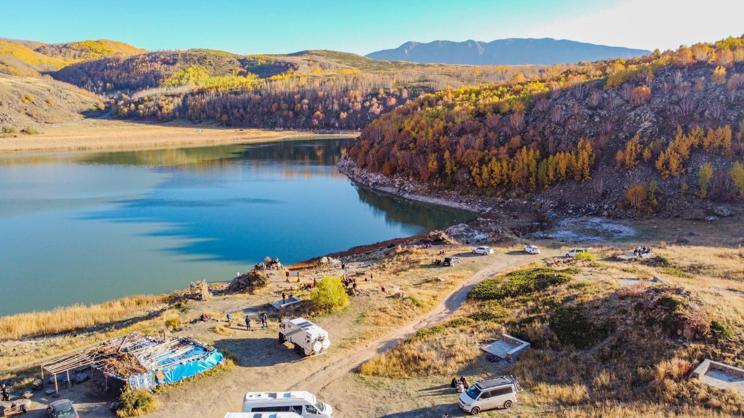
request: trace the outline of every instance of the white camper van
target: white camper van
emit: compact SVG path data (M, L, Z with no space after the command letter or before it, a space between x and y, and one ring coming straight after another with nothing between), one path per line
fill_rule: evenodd
M287 412L278 412L274 413L270 412L264 413L236 412L238 413L233 412L231 413L227 413L223 418L302 418L302 416L295 413Z
M467 390L461 394L458 403L461 410L474 415L482 411L499 408L509 409L517 400L516 394L519 389L519 385L513 377L509 376L504 376L489 380L480 381L473 385Z
M292 343L296 351L301 354L307 356L327 351L331 343L327 331L313 323L303 318L294 318L296 319L284 320L280 325L278 339L281 344L288 342Z
M312 394L306 391L293 391L289 392L249 392L245 394L243 405L243 412L264 413L277 413L281 412L297 414L305 418L331 418L333 410L331 406L319 400Z

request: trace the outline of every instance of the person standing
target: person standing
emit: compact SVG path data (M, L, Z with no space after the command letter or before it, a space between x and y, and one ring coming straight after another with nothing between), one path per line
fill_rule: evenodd
M261 312L261 319L262 329L266 329L267 327L268 316L267 315L264 311L262 314Z
M245 322L246 328L247 330L251 330L251 320L249 316L247 314L245 317Z
M232 314L231 312L227 312L226 316L228 324L228 327L231 326L232 322Z
M2 400L5 401L9 401L10 399L10 398L7 385L4 382L0 388L0 389L2 393Z

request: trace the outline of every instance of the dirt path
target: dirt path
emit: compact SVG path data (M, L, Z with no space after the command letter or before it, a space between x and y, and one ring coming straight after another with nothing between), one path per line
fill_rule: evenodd
M376 355L386 352L414 334L420 329L430 327L441 323L453 314L465 301L470 290L480 282L507 268L535 261L535 258L519 255L504 255L476 273L465 283L451 293L439 304L429 312L380 338L367 343L362 347L357 347L353 354L330 364L292 384L287 386L285 390L312 390L321 398L323 398L323 392L330 384L356 369L363 363ZM549 251L545 256L557 255L557 251ZM342 407L337 407L338 412L344 413Z

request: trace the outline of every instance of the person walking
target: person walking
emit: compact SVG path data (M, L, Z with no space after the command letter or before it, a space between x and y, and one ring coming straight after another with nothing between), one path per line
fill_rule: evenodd
M232 314L231 312L227 312L226 316L228 324L228 327L230 327L232 323Z
M285 304L286 302L286 293L284 292L282 292L282 304Z
M262 329L266 329L267 327L268 316L264 311L261 315L261 319Z
M245 317L245 322L246 328L247 330L251 330L251 320L249 316L247 314Z

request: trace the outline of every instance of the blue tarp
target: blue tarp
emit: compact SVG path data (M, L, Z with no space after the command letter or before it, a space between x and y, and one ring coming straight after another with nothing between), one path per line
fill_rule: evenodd
M194 351L203 350L207 356L191 361L189 361L184 364L178 364L171 366L165 367L163 371L165 378L163 383L168 384L178 382L216 367L223 359L223 355L218 351L214 351L208 354L203 347L196 347ZM184 358L190 357L188 353ZM197 354L192 352L192 356Z
M197 375L213 368L220 364L225 357L217 350L210 351L201 346L194 346L193 349L178 357L165 357L162 361L158 362L163 377L162 381L159 381L157 369L151 372L130 376L128 380L130 386L135 389L145 388L150 389L161 384L172 384Z

